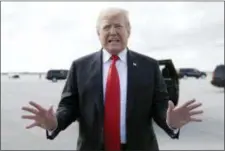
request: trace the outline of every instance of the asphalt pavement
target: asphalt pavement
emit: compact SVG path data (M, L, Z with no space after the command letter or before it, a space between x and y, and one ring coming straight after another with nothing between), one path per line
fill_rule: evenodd
M55 140L51 141L46 139L45 131L39 128L30 129L29 131L24 127L32 121L21 120L21 115L24 113L21 109L22 106L27 104L30 100L36 101L46 107L48 107L53 104L56 107L59 101L60 95L65 81L61 81L57 83L53 83L44 79L41 79L37 76L22 76L21 79L9 79L5 76L2 76L1 83L1 149L4 150L75 150L78 133L78 127L77 123L74 123L64 131L59 134ZM179 140L173 140L169 138L165 132L156 125L154 125L155 130L159 143L160 149L165 150L224 150L224 90L212 86L210 83L211 75L205 79L200 79L198 80L193 78L180 80L180 100L179 104L181 104L188 100L194 98L198 101L203 103L202 109L204 110L203 118L203 122L199 123L190 123L181 129Z

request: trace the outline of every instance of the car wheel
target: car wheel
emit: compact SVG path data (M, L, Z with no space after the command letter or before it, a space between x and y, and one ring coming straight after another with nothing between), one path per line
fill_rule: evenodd
M186 75L184 75L183 78L186 79L189 77Z
M202 75L201 78L204 79L207 77L204 75Z
M57 82L57 79L55 77L51 80L54 82Z

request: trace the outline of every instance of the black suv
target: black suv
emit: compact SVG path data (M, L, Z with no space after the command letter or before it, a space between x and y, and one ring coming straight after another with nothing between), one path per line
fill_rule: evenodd
M179 78L181 78L194 77L198 79L199 78L206 78L207 75L206 72L203 72L198 70L194 68L182 68L180 69L179 70Z
M51 81L56 82L58 80L65 80L67 77L69 71L67 70L50 70L47 72L46 79L49 80L53 80Z
M158 60L159 65L163 76L166 84L167 86L167 90L169 94L170 100L174 103L175 107L178 103L179 97L179 77L173 63L171 59L168 59L164 60Z
M13 75L10 77L9 78L15 79L19 79L21 77L17 74Z
M216 66L216 67L213 73L211 83L212 85L217 87L221 87L225 88L225 65L220 65Z

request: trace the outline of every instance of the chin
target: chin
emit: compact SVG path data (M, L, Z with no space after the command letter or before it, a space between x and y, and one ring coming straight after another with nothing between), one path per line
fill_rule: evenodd
M120 47L111 47L107 48L108 51L113 54L116 54L124 50L124 48Z

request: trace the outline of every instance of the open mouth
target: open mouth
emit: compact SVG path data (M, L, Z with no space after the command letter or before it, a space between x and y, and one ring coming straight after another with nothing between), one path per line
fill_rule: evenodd
M119 40L108 40L109 43L116 42L117 42L117 43L121 41Z

